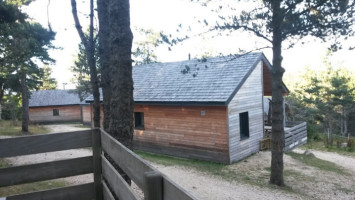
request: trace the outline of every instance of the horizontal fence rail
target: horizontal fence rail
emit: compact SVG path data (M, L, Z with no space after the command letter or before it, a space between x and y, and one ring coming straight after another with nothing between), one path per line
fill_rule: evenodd
M79 199L94 200L114 200L116 197L124 200L135 200L139 199L132 189L117 171L113 165L103 154L103 152L107 153L113 161L117 165L131 178L144 193L145 200L192 200L197 199L167 177L104 131L100 129L94 129L92 130L21 137L0 139L0 158L4 158L18 156L57 151L88 147L92 147L93 156L91 156L39 163L27 165L4 168L0 168L0 187L4 187L9 186L66 177L92 173L94 174L94 182L90 183L22 194L15 195L0 199L13 200L18 200L23 199L30 200L34 199L49 200L74 200Z
M72 159L56 161L36 164L6 168L0 169L0 187L15 185L34 182L47 180L72 176L86 174L93 172L93 168L92 163L93 163L92 156L87 157L77 158Z
M162 199L167 200L192 200L197 199L194 197L181 187L175 183L152 166L134 153L119 142L107 133L101 129L101 137L102 147L103 151L107 153L111 158L132 180L134 182L143 190L144 194L146 200L158 200ZM104 158L102 158L103 166L103 177L106 178L111 175L107 172L109 167L110 166L111 171L114 171L113 167L109 165L109 162ZM112 180L107 184L111 185L113 183L125 185L123 179L122 180L114 182ZM104 194L109 199L112 194L106 194L110 191L105 189L108 186L104 186ZM129 192L125 186L120 190L125 190L125 192ZM131 196L126 199L135 199L136 197ZM115 189L113 193L116 193ZM113 172L109 172L112 174Z
M89 183L87 184L77 185L55 189L43 191L34 192L25 194L16 195L8 197L6 197L6 200L82 200L80 199L86 200L90 200L94 199L94 185L93 183Z
M57 133L41 135L25 136L10 138L0 139L0 158L9 157L19 156L32 154L49 152L65 150L80 148L91 147L92 141L91 130L84 131L80 131L63 133Z
M284 150L285 152L290 151L295 148L304 144L307 143L307 123L305 122L301 122L303 123L296 123L298 124L287 130L285 130L285 145Z
M2 187L48 180L86 174L93 173L93 156L86 156L88 157L83 157L47 162L18 166L3 168L0 169L0 187ZM92 146L92 130L87 130L85 131L81 131L40 135L15 137L11 138L0 139L0 158L28 155L32 154L66 150L89 147ZM95 199L94 193L95 195L94 183L88 183L90 184L85 184L47 190L15 195L3 198L7 200L39 200L67 200L86 199L88 200Z

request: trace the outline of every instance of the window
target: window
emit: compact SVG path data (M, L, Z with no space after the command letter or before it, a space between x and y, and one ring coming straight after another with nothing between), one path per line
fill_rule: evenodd
M53 109L53 116L59 116L59 109Z
M142 112L137 112L133 113L135 114L135 129L144 129L144 113Z
M248 112L242 112L244 113L239 113L240 132L240 140L244 140L249 138L249 119Z

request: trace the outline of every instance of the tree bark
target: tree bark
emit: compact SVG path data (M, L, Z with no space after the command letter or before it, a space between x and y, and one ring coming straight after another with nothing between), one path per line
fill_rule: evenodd
M110 107L111 113L111 120L109 124L109 133L124 145L130 149L132 149L132 143L134 127L133 126L133 113L134 109L133 92L132 63L131 56L131 52L133 37L130 27L130 9L129 0L110 0L109 12L110 38L111 49L110 61L111 77L112 75L111 82L112 94ZM129 177L120 172L126 181L130 183Z
M22 100L22 134L28 134L29 130L28 128L29 124L29 92L27 86L26 77L26 73L23 69L20 73L21 90Z
M105 0L98 0L97 3L98 14L99 24L99 54L100 58L101 78L101 82L103 97L103 126L104 130L108 131L111 116L110 111L111 95L112 91L111 87L110 64L110 41L109 12L109 1Z
M280 186L284 186L283 169L283 159L284 137L284 128L283 105L283 99L282 78L284 71L282 67L281 45L282 43L282 33L281 26L282 16L280 4L280 1L271 1L273 12L272 22L273 30L273 58L272 81L272 125L271 148L272 157L271 162L271 168L270 183Z
M94 127L100 127L100 97L98 80L97 73L95 55L95 42L93 34L93 18L94 14L93 7L93 0L90 0L90 19L89 38L86 37L82 30L79 19L77 15L76 2L75 0L71 0L72 10L72 12L76 28L80 38L85 48L87 59L90 70L90 81L91 83L94 100L93 107L94 117Z

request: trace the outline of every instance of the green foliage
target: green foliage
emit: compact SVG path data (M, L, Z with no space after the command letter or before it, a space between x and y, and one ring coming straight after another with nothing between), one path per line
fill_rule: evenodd
M328 128L331 133L340 133L346 136L347 130L346 124L349 122L349 114L355 111L355 87L354 83L355 79L348 70L343 68L335 69L331 67L327 62L328 68L323 71L316 71L307 69L301 80L297 83L298 87L289 98L288 96L286 101L290 102L291 114L292 118L299 120L306 119L308 123L312 126L312 130L318 125L318 131L327 132Z
M21 103L21 99L19 95L6 95L3 99L2 108L1 119L10 120L12 120L12 124L16 124L18 119L20 119L21 115L21 109L20 111Z
M87 60L86 53L84 45L81 42L78 46L79 51L74 61L74 66L71 67L71 70L73 73L74 78L70 81L76 85L76 91L78 94L81 101L85 99L88 95L92 94L92 90L90 78L90 69ZM99 67L98 47L98 43L94 43L96 44L95 49L95 58L97 71L99 72L101 71ZM98 77L100 81L100 74L98 74Z
M41 90L49 90L56 89L57 87L57 81L53 78L51 78L52 70L48 65L45 65L41 70L43 74L40 81L41 82L41 86L38 88Z
M160 46L163 42L161 38L161 36L162 32L156 32L151 29L146 29L148 30L142 29L138 29L138 34L139 36L143 36L144 39L139 41L135 41L134 44L135 47L133 47L132 55L135 63L135 65L154 63L158 62L157 56L156 56L155 52L156 48Z

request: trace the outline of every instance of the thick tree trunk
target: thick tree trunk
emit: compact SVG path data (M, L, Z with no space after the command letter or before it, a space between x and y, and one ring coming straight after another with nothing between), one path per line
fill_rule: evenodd
M129 148L132 149L133 128L133 110L134 106L133 95L133 87L132 68L131 51L133 36L130 27L130 13L129 0L111 0L110 9L110 26L111 32L110 36L111 50L110 64L112 80L111 81L112 92L111 105L111 121L109 127L110 133L122 143Z
M111 51L110 61L112 94L110 107L111 113L111 119L109 125L109 133L128 148L132 150L132 143L134 127L133 126L133 113L134 109L133 92L132 63L131 56L131 52L133 36L130 27L130 11L129 0L110 0L109 12L110 36ZM130 180L128 176L120 172L126 181L130 184Z
M26 77L26 73L25 71L21 71L20 74L21 89L22 101L22 134L28 134L29 130L28 128L29 124L29 92L27 86Z
M100 58L101 78L101 82L103 97L103 114L104 112L103 121L103 126L104 130L108 131L111 116L110 111L111 96L112 90L111 92L110 59L110 41L109 12L109 1L105 0L98 0L97 3L98 12L99 26L99 54Z
M90 0L90 19L89 38L86 37L82 30L79 19L77 15L76 1L75 0L71 0L72 10L72 12L76 28L80 38L85 48L87 59L90 70L90 81L91 83L94 100L93 109L94 107L93 113L94 111L94 127L100 127L100 97L98 80L97 73L95 55L95 43L93 33L93 17L94 13L93 8L93 0Z
M95 55L95 42L93 32L94 29L93 24L93 18L94 14L93 5L93 0L90 0L90 30L87 47L85 48L87 52L87 56L88 64L90 68L90 79L92 87L94 100L93 108L94 110L94 127L100 127L100 100L99 85L98 81L96 64Z
M280 26L282 18L281 16L280 1L272 1L273 15L272 23L273 27L273 59L272 82L272 125L271 148L272 157L271 162L271 168L270 183L282 186L284 185L283 170L283 159L284 137L284 128L283 105L283 99L282 78L284 71L281 64L282 60L281 52L282 36L281 28Z

